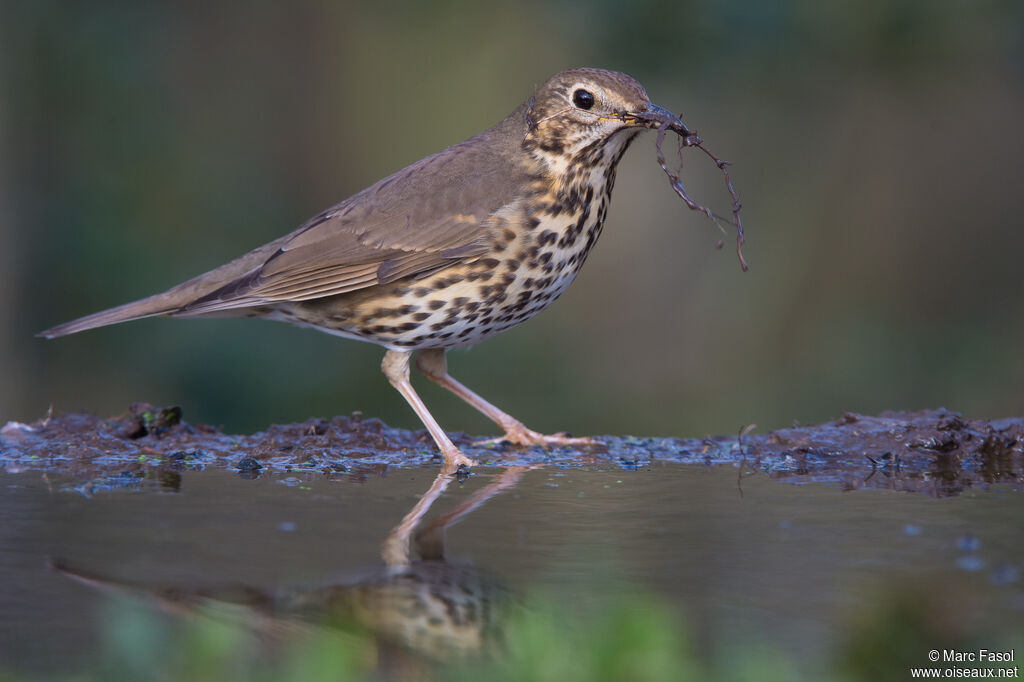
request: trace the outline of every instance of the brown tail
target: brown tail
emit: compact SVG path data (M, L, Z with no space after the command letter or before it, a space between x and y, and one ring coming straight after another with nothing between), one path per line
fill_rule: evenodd
M92 314L51 328L41 332L37 336L50 339L90 329L122 322L156 316L169 314L179 309L180 305L171 304L166 294L159 294L151 297Z
M259 247L228 263L176 286L162 293L83 317L40 332L37 336L51 339L98 327L149 317L171 315L188 317L232 314L231 311L213 311L202 309L192 309L190 305L240 278L249 276L261 267L291 236L286 236Z
M286 237L260 247L229 263L156 295L86 316L42 331L37 336L51 339L98 327L149 317L179 313L185 316L200 315L205 313L183 310L188 305L259 267L278 249Z

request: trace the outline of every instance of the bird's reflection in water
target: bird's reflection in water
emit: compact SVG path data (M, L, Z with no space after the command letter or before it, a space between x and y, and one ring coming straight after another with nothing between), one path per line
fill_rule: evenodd
M151 586L114 580L78 568L62 560L53 560L53 567L66 576L104 592L138 597L168 612L240 624L261 638L276 645L286 643L298 635L328 632L339 634L367 666L395 670L416 667L418 660L448 660L495 653L500 645L500 621L514 599L508 590L473 567L448 563L444 555L444 531L493 497L515 486L529 467L508 467L497 474L495 479L447 513L422 525L423 519L454 478L440 473L427 491L382 542L382 565L340 583L308 588L292 587L274 590L241 585L187 587L173 586ZM413 557L415 544L420 558Z

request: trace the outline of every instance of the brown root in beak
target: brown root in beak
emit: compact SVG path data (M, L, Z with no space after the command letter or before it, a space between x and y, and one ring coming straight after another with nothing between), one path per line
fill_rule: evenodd
M659 164L668 177L673 190L679 195L690 209L703 213L722 230L719 218L713 211L692 199L688 194L677 172L673 172L668 168L662 148L668 130L678 133L681 139L680 154L680 169L682 165L682 150L687 147L697 147L713 160L723 174L732 202L733 221L726 221L732 223L737 230L736 245L737 256L743 271L748 271L748 266L742 252L742 248L745 238L740 217L741 205L727 169L729 162L719 159L703 145L703 140L684 125L679 117L663 108L649 102L645 110L636 112L625 112L620 115L621 120L657 130L656 150Z

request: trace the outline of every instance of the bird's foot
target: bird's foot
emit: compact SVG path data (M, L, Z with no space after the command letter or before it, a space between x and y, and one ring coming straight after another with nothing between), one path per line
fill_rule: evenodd
M466 456L454 446L451 450L441 452L444 459L444 463L442 467L442 473L449 474L455 474L459 472L478 465L478 462Z
M473 443L478 446L499 444L505 442L523 446L532 446L539 445L544 447L553 446L567 446L571 445L582 446L596 446L602 443L596 439L587 437L572 437L564 433L560 433L549 435L542 434L534 431L517 422L517 423L507 428L503 436Z

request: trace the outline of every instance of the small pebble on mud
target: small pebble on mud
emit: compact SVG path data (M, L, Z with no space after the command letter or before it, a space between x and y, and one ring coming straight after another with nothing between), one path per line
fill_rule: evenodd
M254 458L248 456L243 458L237 463L236 467L243 472L250 472L259 470L263 468L262 464Z

